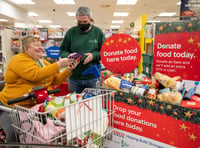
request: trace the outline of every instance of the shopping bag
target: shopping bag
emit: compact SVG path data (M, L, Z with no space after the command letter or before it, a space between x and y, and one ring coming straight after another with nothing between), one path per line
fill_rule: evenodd
M82 100L73 104L66 106L65 115L66 128L67 140L72 139L88 131L91 131L100 135L103 136L108 126L108 116L106 110L103 109L102 102L102 96L98 95L100 96L95 96L85 100Z
M65 127L61 126L58 126L55 124L53 119L49 118L48 117L46 113L42 114L40 114L37 112L41 104L38 104L32 108L25 111L19 111L20 120L19 125L19 129L21 129L19 132L19 138L21 143L44 143L49 144L58 136L65 132ZM42 118L43 117L47 118L44 120L46 120L45 125Z

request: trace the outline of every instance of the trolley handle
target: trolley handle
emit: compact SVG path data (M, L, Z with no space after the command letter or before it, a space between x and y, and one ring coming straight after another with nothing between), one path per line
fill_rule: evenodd
M33 97L35 97L35 94L31 92L31 93L24 94L24 96L18 98L12 99L7 101L8 106L9 105L19 102L24 101Z
M24 96L10 100L7 101L8 106L9 105L19 102L27 100L31 98L36 98L37 99L35 94L32 92L30 93L24 94ZM61 91L58 87L58 89L49 90L48 92L49 96L50 94L54 94L60 92Z
M60 88L56 88L58 89L48 90L48 94L50 94L48 95L58 93L62 90Z

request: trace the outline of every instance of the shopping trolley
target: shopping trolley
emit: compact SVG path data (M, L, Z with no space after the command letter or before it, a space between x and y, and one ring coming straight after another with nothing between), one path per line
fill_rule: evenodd
M99 147L103 145L105 139L112 139L112 119L114 101L114 95L115 91L102 88L94 89L87 88L82 92L92 94L94 95L89 98L82 100L72 104L66 104L64 107L56 108L46 112L42 112L38 111L43 103L37 105L29 109L15 104L11 112L12 125L15 129L18 136L21 144L32 144L34 143L43 145L47 144L54 145L61 145L83 147L83 148L90 147ZM55 118L55 112L59 118L59 114L64 114L64 119Z
M33 100L30 102L35 102L39 103L43 101L44 101L45 98L51 94L54 94L60 92L60 89L56 89L48 91L47 88L44 88L40 86L37 87L33 88L34 89L30 92L26 94L25 93L23 97L20 97L12 100L10 100L6 103L10 104L8 105L13 104L24 100L31 99ZM4 130L6 130L2 128L0 123L0 146L6 145L7 146L8 144L6 140L6 135ZM13 110L13 109L0 104L0 111L9 112L7 113L16 112L16 110ZM4 86L4 81L1 81L1 85L3 84ZM14 145L18 144L20 143L16 143ZM12 145L11 143L10 145Z

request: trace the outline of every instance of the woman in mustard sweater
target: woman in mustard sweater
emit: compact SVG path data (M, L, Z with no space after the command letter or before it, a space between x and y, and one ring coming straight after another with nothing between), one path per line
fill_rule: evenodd
M52 89L52 85L59 85L69 77L72 71L78 64L78 62L72 59L68 58L64 58L59 60L59 61L52 64L49 63L45 60L41 58L42 54L43 54L44 50L39 39L33 36L26 36L22 41L23 53L20 53L12 57L8 64L4 77L5 85L3 89L0 93L0 105L4 105L9 107L13 106L7 104L7 100L17 98L22 96L30 91L33 87L40 86L46 87L50 90ZM6 133L6 138L7 142L14 142L16 141L13 129L11 126L11 121L8 112L0 111L0 124L3 128ZM31 107L31 99L17 103L16 104L26 107ZM60 69L66 66L66 68L63 72L59 73Z

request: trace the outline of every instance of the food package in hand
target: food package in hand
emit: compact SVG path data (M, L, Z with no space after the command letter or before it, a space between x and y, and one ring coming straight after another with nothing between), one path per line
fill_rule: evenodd
M181 103L182 99L182 94L180 92L174 91L170 91L172 92L165 92L161 94L158 94L157 97L158 100L171 103L177 105L179 105Z
M68 58L71 58L78 61L79 62L82 58L82 54L80 53L74 53L76 54L69 55Z

